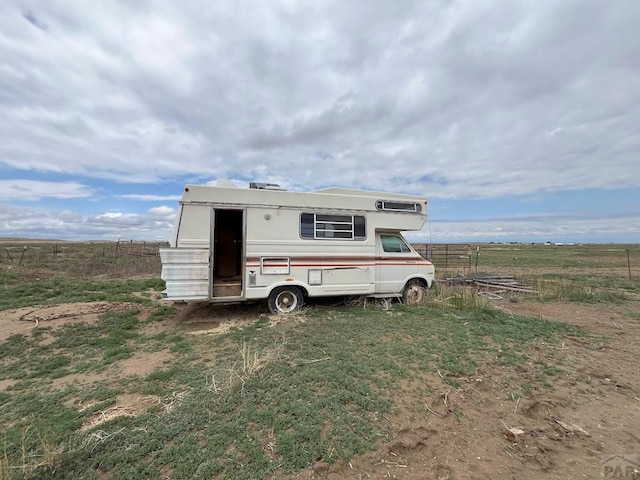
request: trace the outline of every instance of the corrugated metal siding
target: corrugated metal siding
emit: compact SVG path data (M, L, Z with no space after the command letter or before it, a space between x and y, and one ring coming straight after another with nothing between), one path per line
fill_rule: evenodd
M162 262L162 272L161 277L166 283L166 300L205 300L209 298L209 249L179 248L165 248L159 250Z

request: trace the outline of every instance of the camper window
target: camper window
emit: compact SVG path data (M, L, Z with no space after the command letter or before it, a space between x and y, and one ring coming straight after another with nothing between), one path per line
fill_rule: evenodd
M398 202L378 200L376 203L377 210L386 211L411 212L415 212L419 213L422 212L422 206L418 203Z
M383 251L387 253L407 253L411 251L407 245L400 237L393 235L381 235L381 239Z
M365 216L304 213L300 216L300 234L302 238L311 239L332 239L363 240L366 238L366 223Z

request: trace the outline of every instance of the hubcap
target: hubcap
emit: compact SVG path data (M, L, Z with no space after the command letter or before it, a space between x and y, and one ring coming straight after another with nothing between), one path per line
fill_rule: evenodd
M422 288L414 285L408 290L407 295L407 303L411 305L417 305L423 302L424 296L424 292Z
M289 292L281 292L276 298L276 306L278 310L283 313L288 313L296 309L297 303L297 298L293 293Z

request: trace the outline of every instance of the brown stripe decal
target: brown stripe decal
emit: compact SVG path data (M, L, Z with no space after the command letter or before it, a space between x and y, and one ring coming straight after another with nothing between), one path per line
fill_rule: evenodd
M396 262L401 261L414 261L431 263L419 256L362 256L358 257L340 256L289 256L292 262L329 262L351 263L362 262L385 261L392 261ZM247 257L247 263L260 263L261 257ZM264 256L269 259L276 256ZM280 258L287 255L277 255Z
M324 267L328 268L335 267L351 267L355 268L359 267L378 266L406 266L410 265L423 266L429 266L433 264L421 257L408 256L388 257L363 257L309 256L291 257L290 267ZM254 268L260 267L260 257L247 257L246 266ZM286 267L286 263L281 265L280 263L276 264L269 262L268 267L281 266Z
M288 255L293 260L304 262L330 261L347 262L372 261L376 258L372 256L326 256L322 255L308 256L296 256ZM247 262L260 262L262 257L247 257ZM279 254L276 255L264 256L265 258L280 257L287 257L287 255Z

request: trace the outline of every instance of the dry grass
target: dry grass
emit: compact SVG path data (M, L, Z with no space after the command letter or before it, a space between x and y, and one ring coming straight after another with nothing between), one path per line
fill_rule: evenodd
M552 279L547 279L537 278L533 280L533 287L538 293L539 298L545 298L558 300L562 300L566 298L568 292L573 289L570 281L564 278Z
M532 280L533 288L537 291L538 298L544 300L567 301L574 301L590 303L595 303L625 300L632 294L612 285L601 285L581 284L571 279L565 278L557 278L551 279L537 278Z
M242 360L242 376L246 379L250 378L257 373L264 369L267 365L280 358L284 348L285 343L283 338L282 343L275 343L272 347L260 350L254 346L250 345L243 339L239 349Z
M3 447L3 453L0 459L0 480L10 480L14 478L16 474L26 476L28 476L39 468L53 465L58 459L65 449L60 446L54 444L37 431L30 426L23 428L20 446L20 456L18 462L10 458L7 451L6 438Z
M429 304L435 307L446 309L466 309L479 310L492 308L491 300L487 296L481 295L475 288L459 286L452 286L441 284L429 292Z
M243 338L241 342L237 345L237 348L240 359L234 363L223 373L217 372L213 372L210 377L208 389L216 393L223 391L229 391L239 384L244 388L245 382L258 374L268 366L280 359L284 350L286 343L285 335L268 347L260 348L248 342ZM215 377L226 379L221 384Z

